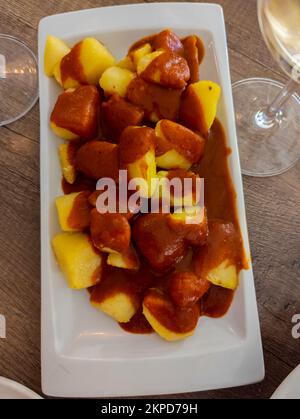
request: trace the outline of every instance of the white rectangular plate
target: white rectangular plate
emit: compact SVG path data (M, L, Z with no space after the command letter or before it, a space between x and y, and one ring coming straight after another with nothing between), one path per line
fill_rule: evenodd
M49 116L60 90L55 81L46 77L43 72L43 59L46 36L52 34L71 44L87 36L94 36L103 42L118 58L122 57L133 42L142 37L169 27L181 36L195 33L204 39L207 54L201 68L201 78L216 81L221 85L223 92L218 115L224 126L232 153L230 157L230 167L236 191L239 217L247 254L250 255L235 126L224 20L221 7L216 5L181 3L158 3L93 9L47 17L40 22L39 31L40 99L41 123L41 213L42 289L42 388L44 393L51 396L82 397L149 395L198 391L244 385L261 381L264 376L264 364L252 269L241 272L241 283L229 313L224 318L217 320L201 318L195 335L184 342L176 343L167 343L154 334L149 336L127 334L111 319L92 308L86 291L77 292L68 289L52 254L50 240L59 230L54 203L55 196L61 195L61 175L57 153L57 148L60 142L49 129Z

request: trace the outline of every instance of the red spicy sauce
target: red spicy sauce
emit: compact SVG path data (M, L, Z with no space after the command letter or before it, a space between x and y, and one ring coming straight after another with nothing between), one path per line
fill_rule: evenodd
M207 293L201 301L200 304L201 315L214 318L219 318L224 316L228 311L232 303L234 296L234 291L230 290L214 285L212 285Z
M93 179L87 177L82 174L78 173L80 174L77 174L75 182L73 184L69 184L63 177L62 180L62 189L64 193L64 194L68 194L76 192L89 191L92 193L95 190L96 186L96 181Z
M162 155L168 151L172 149L177 150L179 154L183 156L192 164L198 163L201 157L203 156L205 147L205 140L201 136L185 127L181 125L171 121L167 120L160 120L159 126L162 136L157 138L156 155L158 156Z
M72 209L70 213L67 221L70 228L82 230L89 227L91 218L91 208L89 204L88 199L90 192L88 191L83 191L78 194L74 201Z
M140 76L146 81L156 83L168 88L175 89L182 89L186 86L186 82L190 79L190 72L188 64L186 60L182 57L176 54L169 52L163 52L151 62L141 74ZM159 79L157 79L157 75L159 75Z
M161 324L168 329L176 333L183 334L191 332L196 328L200 313L198 305L196 304L183 308L179 308L172 302L170 298L159 290L152 289L147 292L144 301L144 305L155 318L158 319Z
M208 138L203 159L197 168L197 173L205 179L205 204L211 229L211 236L208 236L208 247L215 248L208 260L208 269L218 265L225 257L232 261L237 267L239 271L243 269L248 269L248 263L246 258L241 234L238 219L236 205L236 196L228 166L228 155L231 153L227 146L224 130L220 122L216 120L213 125ZM202 315L213 317L220 317L226 314L233 300L234 292L214 285L212 285L211 289L202 301ZM227 244L230 240L230 246L224 246L224 239ZM199 251L206 251L205 248Z
M160 49L174 53L179 55L183 55L184 50L183 45L181 41L177 35L172 31L169 29L167 29L163 31L154 36L152 43L152 48L155 50L160 50Z
M87 80L85 75L83 66L81 62L80 57L82 45L82 41L73 47L71 51L62 59L60 67L61 73L61 79L63 84L68 80L66 79L71 78L79 82L79 84L87 84Z
M84 139L90 139L97 135L98 129L98 114L100 102L100 96L98 90L95 86L82 86L72 91L66 91L59 96L51 115L50 120L59 127L68 130Z
M117 95L113 95L110 99L102 104L101 111L102 126L104 134L111 138L118 143L121 135L125 128L129 126L137 126L141 125L144 118L144 111L138 107L130 103Z
M146 319L142 312L142 306L128 323L119 323L123 330L124 330L130 333L139 334L149 334L153 333L153 329L149 323Z
M88 177L96 180L96 181L104 177L108 177L117 180L119 173L118 150L117 145L105 141L93 140L81 146L76 155L76 169Z
M130 102L144 110L146 119L152 120L153 114L155 114L158 119L167 119L177 121L182 90L168 89L145 81L139 77L134 78L128 86L127 97Z
M120 139L119 148L119 159L121 168L126 168L127 165L132 163L138 160L144 156L147 152L153 150L154 153L156 139L155 132L152 128L144 127L127 127L123 132Z
M205 48L203 42L195 35L185 37L182 41L184 48L184 56L188 63L190 70L191 77L190 78L189 83L194 83L199 81L199 75L200 71L199 67L204 57L205 53Z

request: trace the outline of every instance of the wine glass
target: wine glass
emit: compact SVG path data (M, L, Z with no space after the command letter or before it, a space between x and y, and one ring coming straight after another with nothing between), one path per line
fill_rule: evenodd
M285 172L295 165L300 157L300 96L296 93L300 88L300 0L258 0L258 14L260 27L266 43L274 57L291 80L286 86L276 81L264 78L255 78L239 81L233 85L233 89L241 164L243 174L251 176L264 177L277 175Z
M0 127L16 121L27 113L34 105L38 98L38 67L36 57L26 44L14 37L4 34L0 34L0 123Z

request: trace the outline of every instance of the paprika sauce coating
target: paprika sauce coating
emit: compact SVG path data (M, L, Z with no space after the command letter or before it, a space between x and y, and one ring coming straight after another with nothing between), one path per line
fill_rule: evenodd
M197 219L194 220L194 222L188 223L184 220L180 221L176 220L171 216L167 217L168 224L172 231L185 240L186 244L192 247L196 247L203 246L206 244L209 234L207 215L206 209L203 209L202 214L197 215Z
M174 149L181 155L183 156L192 164L198 163L202 157L204 153L205 146L205 142L204 138L193 131L175 122L164 119L159 122L159 130L161 134L157 137L156 146L156 156L160 156L164 154L168 151Z
M112 95L108 101L102 103L101 110L101 116L102 126L104 134L113 140L118 143L121 135L125 128L129 126L137 126L141 125L144 118L144 111L138 107L130 103L124 99L117 95Z
M127 127L123 132L120 139L119 146L119 154L120 168L126 168L127 165L135 162L144 156L148 152L155 149L155 145L156 139L155 133L153 129L148 127Z
M242 242L239 234L232 223L224 223L224 221L218 220L209 221L209 235L205 246L204 246L195 253L195 272L201 277L205 278L211 270L219 266L225 260L230 264L234 265L240 270L242 267L240 257L240 249L242 246Z
M176 272L171 275L169 281L169 293L171 298L175 305L182 308L190 306L194 304L198 301L207 293L210 288L211 284L206 280L196 275L190 271L186 271L184 272Z
M91 207L88 200L90 193L89 191L84 191L79 193L76 197L74 201L73 206L68 218L67 222L70 228L77 230L80 230L88 228L90 224L91 212Z
M60 65L61 79L63 84L70 78L76 80L80 84L87 84L87 80L85 75L83 66L80 59L82 45L82 41L77 43L65 57L63 57Z
M157 121L161 119L177 120L179 110L181 94L181 90L168 89L148 82L139 77L135 77L130 83L127 90L127 99L133 104L143 109L145 113L145 117L149 120L153 120Z
M93 140L81 146L77 152L75 160L76 169L88 177L97 180L106 177L114 179L118 179L119 162L118 161L118 146L114 144L98 140Z
M145 37L141 39L136 42L129 48L128 52L129 56L133 52L147 43L149 43L153 50L163 50L171 52L182 55L184 49L182 43L180 39L173 31L169 29L165 29L159 33Z
M168 296L160 290L154 289L149 289L144 298L143 305L147 308L154 318L156 318L165 328L178 334L185 334L194 330L197 325L200 313L198 305L196 304L182 308L176 306Z
M163 273L175 267L175 266L185 255L187 251L187 247L183 238L179 236L169 227L166 214L147 214L139 217L133 225L133 238L139 251L151 267L151 268L160 273Z
M74 90L71 89L62 93L58 98L51 115L50 120L59 127L70 131L75 134L84 139L90 139L96 136L98 131L98 115L100 103L100 96L98 90L95 86L80 86Z
M190 78L190 72L188 64L186 60L182 57L176 54L169 52L162 52L159 56L152 60L148 66L144 70L140 75L141 78L148 82L158 84L164 87L172 89L182 89L186 86L187 82Z
M205 49L203 43L197 35L193 35L185 38L182 41L184 52L183 54L188 64L190 71L190 76L189 83L194 83L199 81L200 71L199 67L204 57L205 53Z
M96 186L96 180L87 177L80 173L78 173L76 177L75 182L72 184L68 183L63 177L62 181L62 189L65 195L70 194L75 192L88 191L91 193L95 190Z
M116 252L121 253L127 251L129 247L131 235L131 231L130 226L127 219L121 214L112 214L110 213L102 214L97 211L97 209L93 209L91 212L91 237L94 245L97 249L107 251L107 249Z
M154 36L151 43L153 49L156 50L161 50L168 51L175 54L182 55L184 51L184 47L180 39L173 31L169 29L166 29Z

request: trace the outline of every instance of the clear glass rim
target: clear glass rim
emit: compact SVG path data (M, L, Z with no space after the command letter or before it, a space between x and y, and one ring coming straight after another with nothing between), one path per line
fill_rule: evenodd
M25 109L25 110L16 116L12 118L10 118L4 121L0 121L0 127L8 125L14 122L15 122L23 117L34 107L38 100L39 96L39 90L37 86L36 92L29 104ZM38 63L37 58L33 51L31 49L26 43L19 39L11 35L0 33L0 39L7 39L20 45L30 54L34 61L36 68L36 73L38 79Z
M279 171L269 172L265 174L261 173L253 173L244 169L241 166L241 171L243 175L250 177L268 178L269 177L279 176L293 168L297 163L299 161L299 157L296 157L294 161L287 167ZM254 77L251 78L240 80L232 84L232 88L233 90L238 87L242 85L253 83L267 83L272 84L275 86L283 89L285 86L284 84L278 81L272 79L266 78ZM296 91L292 96L300 105L300 97ZM237 140L239 143L238 135L237 133Z

